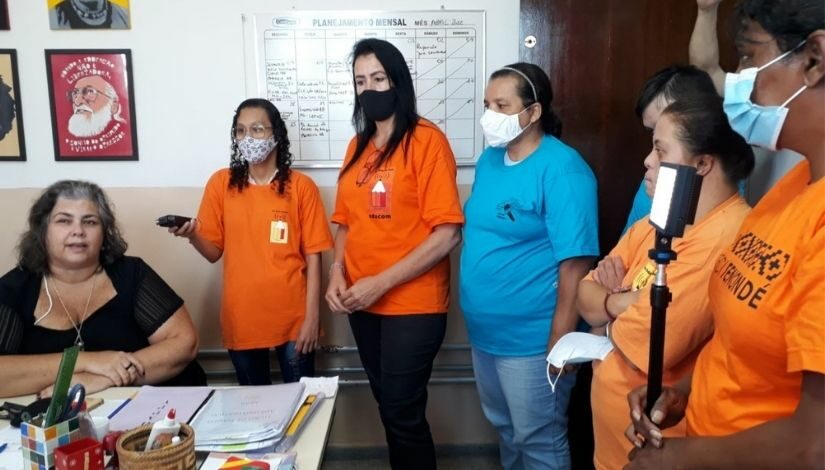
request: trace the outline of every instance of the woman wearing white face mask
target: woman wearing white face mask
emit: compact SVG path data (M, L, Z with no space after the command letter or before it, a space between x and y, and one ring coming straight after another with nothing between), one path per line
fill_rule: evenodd
M552 90L548 76L535 64L517 63L493 72L485 92L485 112L480 121L489 145L478 159L472 192L465 206L465 240L462 252L460 278L461 302L473 351L474 373L484 413L499 432L503 468L570 468L570 459L567 438L567 407L576 374L564 373L552 390L545 377L545 356L559 338L574 329L578 318L575 308L576 287L599 252L597 224L596 180L581 155L558 139L562 124L551 108Z
M708 293L715 329L714 335L699 355L693 374L671 387L666 387L651 411L652 421L644 416L646 388L635 389L628 397L633 423L626 436L641 449L631 454L630 468L821 468L825 459L825 327L825 128L825 11L821 0L746 0L740 6L737 39L741 73L727 75L724 108L733 129L753 145L791 149L806 157L767 193L744 220L732 244L715 260ZM685 418L688 438L662 440L661 430Z
M275 348L284 382L298 381L301 376L314 376L314 351L318 347L321 253L332 247L332 240L318 188L310 178L291 169L290 145L285 125L274 105L264 99L248 99L239 105L232 122L232 152L230 168L217 171L207 183L197 219L169 231L179 236L188 238L197 251L213 264L224 255L224 273L221 319L223 338L241 385L271 385L269 350Z

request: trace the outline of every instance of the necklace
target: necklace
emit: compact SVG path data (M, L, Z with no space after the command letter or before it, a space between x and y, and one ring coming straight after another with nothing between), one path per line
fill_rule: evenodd
M94 292L96 284L97 270L92 277L92 285L84 309L83 315L80 319L79 326L73 319L72 315L66 307L63 301L59 290L56 283L54 283L54 288L57 295L58 299L73 327L77 333L75 344L77 346L83 351L85 344L81 335L83 324L87 316L91 298ZM48 293L48 286L47 291Z
M95 11L83 5L77 0L71 0L71 5L78 15L83 18L89 20L98 20L105 17L107 13L106 3L104 3L101 10Z

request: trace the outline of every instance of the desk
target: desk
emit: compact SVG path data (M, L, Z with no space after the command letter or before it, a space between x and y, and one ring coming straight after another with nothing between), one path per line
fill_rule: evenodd
M336 396L326 399L313 414L300 435L293 449L297 454L297 469L302 470L319 470L321 465L330 430L335 407ZM0 445L4 442L10 442L10 437L17 437L12 441L18 445L11 446L0 454L0 470L20 470L22 463L22 456L19 450L19 430L10 427L7 420L0 420ZM130 398L139 388L137 387L123 387L119 388L112 388L90 396L113 400ZM36 398L32 395L17 397L0 400L21 404L31 403ZM93 409L91 415L95 414Z

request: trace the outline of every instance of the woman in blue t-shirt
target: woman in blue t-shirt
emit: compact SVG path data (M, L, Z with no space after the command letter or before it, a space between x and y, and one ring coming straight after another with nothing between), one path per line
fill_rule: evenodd
M537 65L518 62L492 73L486 90L481 125L489 145L478 159L472 192L465 206L465 240L461 255L460 298L473 351L474 371L483 411L499 433L503 468L570 468L570 459L567 438L567 406L576 375L568 371L551 387L546 380L546 354L561 336L574 330L578 317L575 309L576 287L599 253L597 220L596 183L594 175L579 153L558 139L562 124L551 108L553 96L549 78ZM561 371L549 370L555 376Z

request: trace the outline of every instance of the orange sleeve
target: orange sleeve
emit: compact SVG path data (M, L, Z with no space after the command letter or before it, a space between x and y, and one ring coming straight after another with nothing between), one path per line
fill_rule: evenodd
M344 203L342 195L342 187L340 183L342 174L339 172L339 180L337 185L335 202L334 205L334 210L331 216L331 222L341 225L348 225L348 215L346 206ZM357 140L357 137L353 137L350 141L347 149L341 171L348 164L354 153ZM355 171L354 169L350 169L350 171Z
M413 149L413 163L416 173L417 191L422 220L431 228L441 224L449 223L464 224L464 218L458 193L456 178L457 171L454 156L446 138L438 127L427 131L429 138L421 147ZM431 125L422 123L418 126L426 126ZM414 144L418 138L414 136Z
M809 371L825 374L825 322L825 255L825 226L820 226L811 240L802 247L798 264L791 281L793 301L789 302L788 310L785 316L785 338L788 350L787 372Z
M333 243L323 204L318 187L315 184L309 177L302 177L302 182L300 206L300 214L302 238L301 242L303 254L309 254L318 253L330 249Z
M223 211L224 196L228 182L228 170L220 170L211 176L206 186L197 217L199 223L198 230L198 234L203 238L222 250L224 249L224 236Z
M713 329L712 316L708 307L708 286L711 268L706 262L688 258L688 253L679 253L679 259L668 265L667 271L668 285L673 298L667 309L665 333L664 370L668 370L677 365L708 339ZM640 290L637 300L624 311L614 323L611 331L615 346L639 369L646 374L648 369L651 308L650 303L650 286ZM707 255L707 250L699 249L697 254Z
M638 246L638 242L634 244L633 242L639 235L635 223L620 239L616 245L610 251L607 256L619 257L626 271L630 270L632 259L631 260L632 254L630 248L632 246ZM584 280L593 281L594 268L584 278ZM624 278L627 279L627 273Z

